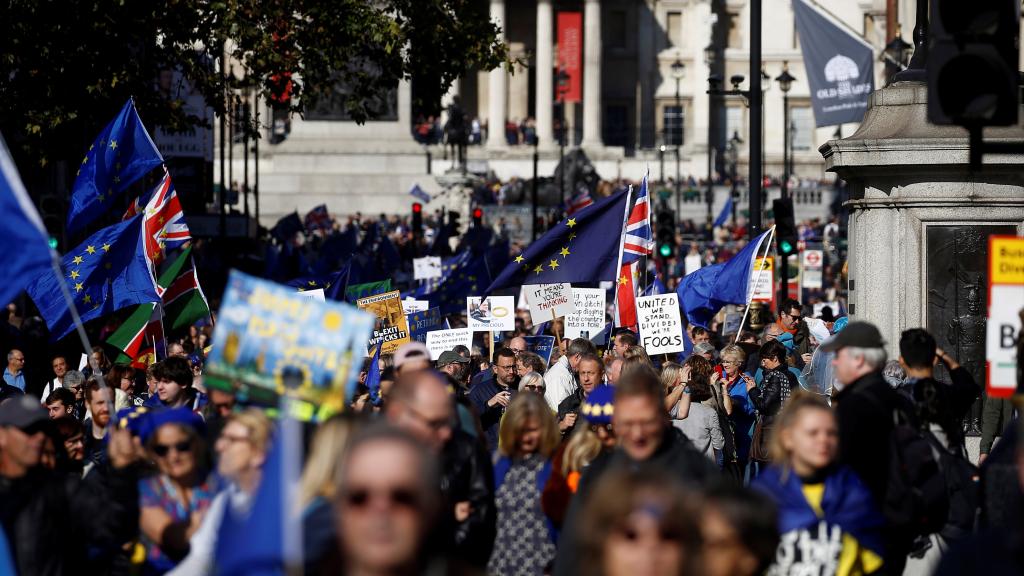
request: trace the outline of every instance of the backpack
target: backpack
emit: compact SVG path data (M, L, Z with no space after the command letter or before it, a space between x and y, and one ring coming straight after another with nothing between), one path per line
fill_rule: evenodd
M976 469L959 450L950 450L943 445L931 430L920 424L918 419L902 406L893 411L894 426L889 438L889 465L885 500L882 507L887 521L901 533L912 539L937 533L954 538L965 535L972 529L977 506Z

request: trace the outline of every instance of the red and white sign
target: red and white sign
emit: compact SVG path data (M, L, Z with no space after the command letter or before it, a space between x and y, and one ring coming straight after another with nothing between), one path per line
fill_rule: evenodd
M821 267L822 263L823 255L821 250L805 250L803 253L803 267Z
M556 85L556 91L560 95L563 102L580 102L582 98L581 80L582 38L582 27L583 21L581 12L559 12L557 16L558 59L557 66L560 71L565 71L568 75L568 81L564 89Z

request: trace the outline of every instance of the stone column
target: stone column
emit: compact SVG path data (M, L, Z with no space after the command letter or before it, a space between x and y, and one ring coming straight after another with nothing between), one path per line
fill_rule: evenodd
M536 92L535 99L536 132L541 146L546 147L552 146L554 142L553 119L553 23L551 0L537 0L536 62L535 85Z
M601 7L600 0L585 0L584 17L584 62L583 85L583 133L581 146L593 148L602 146L601 123L602 108L601 101Z
M488 128L487 147L492 148L498 148L508 146L505 140L504 131L506 116L507 80L505 68L499 66L489 72L489 83ZM490 17L501 29L499 33L498 41L505 41L505 4L504 0L490 0Z

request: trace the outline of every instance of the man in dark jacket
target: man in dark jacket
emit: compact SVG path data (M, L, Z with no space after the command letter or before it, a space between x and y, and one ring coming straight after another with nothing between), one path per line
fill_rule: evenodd
M98 465L82 480L76 475L55 474L39 466L49 416L34 397L22 396L0 405L0 523L9 542L18 573L37 576L84 574L94 572L92 564L87 563L87 548L109 558L137 534L138 512L137 475L132 465L139 459L128 430L111 431L106 462Z
M448 542L452 549L452 554L481 569L485 568L491 552L495 535L496 514L494 500L493 473L490 459L482 444L454 425L454 406L447 379L440 373L427 370L404 375L394 384L386 410L388 422L411 433L431 447L440 457L442 466L443 524L442 530L449 534Z
M558 406L557 419L563 439L569 437L581 419L579 413L582 403L596 387L602 384L604 375L604 365L597 355L588 353L582 356L578 363L577 374L581 386L571 395L563 400Z
M721 478L709 460L694 448L684 435L671 425L664 406L662 387L657 374L652 369L639 369L624 376L616 388L613 418L613 428L619 440L619 447L597 457L585 470L567 513L559 543L554 572L556 576L568 576L577 574L580 564L579 521L589 494L606 471L618 469L660 469L678 478L687 486L699 488L708 486Z
M824 352L835 352L833 363L837 391L833 397L839 428L839 462L853 469L870 490L880 509L884 507L888 478L890 437L894 428L894 413L897 409L912 410L908 402L884 380L882 373L887 357L882 336L874 325L862 322L852 322L838 334L820 346ZM887 548L885 562L887 573L901 574L911 543L908 536L896 533L890 525L886 537Z
M498 441L498 435L501 419L517 391L518 376L516 372L515 364L516 354L512 349L503 348L496 351L492 367L494 371L494 378L490 380L484 380L471 387L469 394L469 398L477 412L485 437L487 448L491 452L497 449Z

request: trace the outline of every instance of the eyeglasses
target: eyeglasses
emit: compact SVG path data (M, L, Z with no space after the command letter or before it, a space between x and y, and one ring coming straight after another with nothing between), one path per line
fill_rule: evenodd
M156 444L153 448L154 453L160 457L166 457L172 449L179 454L189 453L192 448L192 443L188 440L169 445L160 444Z
M537 392L541 392L545 391L546 387L541 385L527 384L522 387L526 390Z
M590 430L595 433L597 433L602 430L609 434L613 434L614 430L613 426L610 422L605 424L594 424L590 425Z
M383 498L389 506L408 511L417 511L420 506L420 499L416 490L407 488L398 487L387 490L372 490L364 488L356 488L348 490L342 498L346 506L354 510L365 510L375 498Z
M789 317L795 321L797 321L801 320L802 316L799 314L794 315L784 312L784 315Z
M515 368L515 364L500 365L502 364L497 364L496 363L495 368L499 368L503 370L510 370Z

